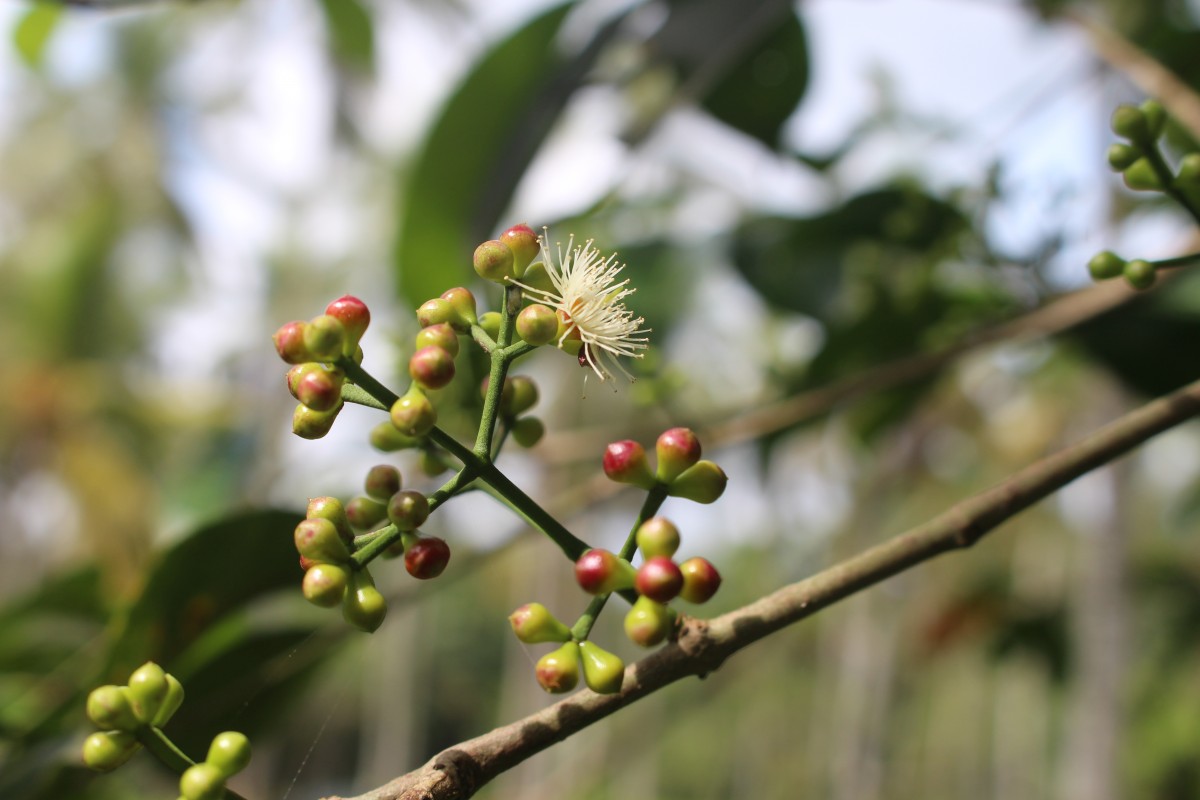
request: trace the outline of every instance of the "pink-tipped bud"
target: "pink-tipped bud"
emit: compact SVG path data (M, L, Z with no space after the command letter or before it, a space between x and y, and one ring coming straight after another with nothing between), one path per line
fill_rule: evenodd
M365 303L356 297L349 295L345 295L328 304L325 313L338 319L342 324L345 334L344 355L353 356L358 345L370 322L370 312Z
M302 404L298 405L294 411L292 423L292 430L294 434L302 438L313 440L321 438L329 433L338 415L343 407L344 403L340 402L328 411L316 411Z
M544 605L535 602L523 605L510 614L508 619L515 634L520 641L529 644L548 642L568 642L572 637L570 629L563 623L553 616Z
M652 647L665 640L669 634L671 627L671 615L666 606L656 602L645 596L639 596L624 619L624 627L627 637L636 644L643 647Z
M402 488L402 477L400 471L392 465L384 464L373 466L368 472L364 481L364 489L368 497L384 503L388 502L392 496Z
M424 580L438 577L445 570L451 555L450 549L445 541L437 537L422 537L405 549L405 567L409 574L415 578Z
M517 332L521 339L531 345L539 346L547 344L554 340L558 330L558 318L554 310L545 305L536 303L521 310L518 315L515 322Z
M457 332L447 323L441 323L423 328L417 334L415 338L415 345L417 350L430 346L436 346L448 351L453 358L459 353L460 347Z
M668 556L655 556L646 560L636 573L635 587L638 593L660 603L666 604L678 595L683 585L683 576L678 566Z
M593 549L584 553L575 563L575 575L578 583L583 590L593 595L599 595L630 588L634 585L636 573L630 564L609 551L598 549Z
M290 378L293 371L298 373L294 383L294 396L305 406L314 411L323 412L332 411L341 401L341 389L344 382L344 376L340 371L327 369L321 364L309 364L296 366L289 373Z
M512 226L501 234L499 241L504 243L511 250L513 257L513 266L516 276L521 276L530 263L536 258L540 250L540 245L538 237L531 227L523 223Z
M579 648L577 643L571 641L565 643L559 648L541 657L535 665L536 679L543 689L550 693L564 693L573 690L578 683L579 671Z
M640 444L632 440L625 440L608 444L603 457L603 468L607 477L615 482L630 484L646 489L650 488L655 484L654 476L651 474L644 449Z
M328 608L333 607L342 602L349 580L349 570L338 565L326 563L318 563L307 569L302 584L302 592L305 599L317 606Z
M437 413L429 399L415 385L395 402L390 410L390 418L393 425L404 435L416 438L424 437L432 430L437 420Z
M622 688L625 666L622 659L589 641L581 641L579 645L583 675L587 686L593 691L599 694L611 694L619 692Z
M473 259L473 266L477 274L484 279L506 285L508 279L516 276L517 272L515 268L513 251L503 242L498 240L490 240L479 245L474 252Z
M644 521L638 528L635 535L638 548L646 560L658 556L664 556L669 558L675 554L680 544L680 534L678 528L665 517L657 516Z
M418 308L416 313L418 322L422 328L440 324L449 324L453 328L453 321L456 316L455 310L449 301L441 298L436 298L427 301Z
M349 561L350 554L346 544L341 537L334 522L320 518L310 518L299 523L294 530L294 542L297 550L301 556L320 563L340 563Z
M317 361L326 362L332 362L343 355L343 351L347 344L347 337L344 327L339 319L328 314L313 318L304 329L304 339L305 345ZM354 352L352 346L349 351Z
M704 504L712 503L722 495L729 480L722 469L712 461L701 460L683 472L670 483L668 490L669 496L680 497Z
M454 313L450 323L456 330L463 332L469 332L471 325L477 324L477 308L476 299L470 291L463 287L455 287L448 290L441 295L441 299L448 301L452 306Z
M432 345L420 349L414 353L409 362L409 369L410 375L415 382L424 389L431 390L443 388L451 382L455 375L455 366L454 359L451 353L441 347Z
M387 504L367 497L360 496L354 498L346 504L346 514L352 526L361 530L369 530L374 528L387 518Z
M342 541L347 545L351 544L353 540L353 532L351 528L342 503L336 497L324 496L309 499L306 510L306 519L326 519L333 523Z
M677 427L666 431L659 436L656 443L657 466L656 477L660 483L669 483L686 469L697 463L701 455L701 445L694 433L689 428Z
M389 500L387 506L387 514L392 523L401 531L413 531L420 527L428 519L430 512L430 507L427 499L424 494L413 490L403 490L395 493Z
M683 562L679 567L683 577L683 585L679 594L681 598L690 603L701 604L708 601L718 591L722 578L716 569L708 560L701 557L693 557Z
M304 339L304 332L307 324L302 321L293 321L284 324L273 334L273 341L277 352L283 361L290 364L300 364L316 360L305 344Z

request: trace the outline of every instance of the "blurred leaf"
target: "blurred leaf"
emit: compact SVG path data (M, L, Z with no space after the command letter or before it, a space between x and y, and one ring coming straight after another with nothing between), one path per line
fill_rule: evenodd
M22 17L15 27L13 35L15 47L24 62L31 68L39 68L42 62L46 46L62 14L62 5L58 3L37 2Z
M508 199L515 187L515 177L500 185L495 178L527 163L533 151L513 155L512 141L538 117L554 116L555 109L535 109L542 88L561 67L552 42L571 4L560 4L519 29L480 59L447 103L430 130L405 188L402 217L395 258L399 289L408 300L417 304L475 276L470 265L473 250L495 225L495 212L487 211L483 200L490 191ZM532 134L540 140L550 125Z
M373 71L375 56L374 47L373 22L367 9L360 0L321 0L321 6L324 13L329 32L331 48L338 61L351 68L366 73Z

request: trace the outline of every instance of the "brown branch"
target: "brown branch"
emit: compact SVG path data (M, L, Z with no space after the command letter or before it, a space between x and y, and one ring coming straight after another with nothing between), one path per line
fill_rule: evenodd
M1128 413L1082 441L1030 465L994 487L961 502L930 521L898 535L812 577L784 587L748 605L708 621L685 617L676 641L627 668L622 692L612 695L598 695L586 690L515 722L441 752L423 766L376 789L349 800L464 800L497 776L539 752L665 686L688 676L699 676L718 669L726 659L743 648L838 601L942 553L970 546L1003 522L1082 475L1117 458L1154 436L1200 414L1200 385L1200 381Z

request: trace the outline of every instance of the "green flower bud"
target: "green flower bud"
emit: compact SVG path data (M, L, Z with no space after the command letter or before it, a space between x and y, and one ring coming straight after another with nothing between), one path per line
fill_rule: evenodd
M535 665L536 679L543 689L550 693L564 693L573 690L578 683L579 667L579 648L577 643L571 641L565 643L559 648L541 657Z
M652 647L664 641L670 632L671 624L671 617L667 607L644 596L639 596L624 619L624 627L627 637L636 644L643 647Z
M543 436L545 432L545 425L539 418L528 416L516 420L512 426L510 433L514 441L519 445L526 448L533 447Z
M402 477L400 472L395 466L385 464L373 466L368 472L364 482L365 493L372 499L385 503L397 492L402 488Z
M517 272L515 267L513 251L503 242L498 240L490 240L479 245L474 252L473 259L473 265L477 274L484 279L506 285L508 279L516 276Z
M294 388L293 394L305 407L318 412L329 412L341 404L341 391L345 375L339 370L331 370L318 363L310 363L295 367L289 373L289 388Z
M374 528L387 517L387 504L367 497L356 497L349 502L346 507L347 515L353 527L363 530L369 530Z
M431 390L443 388L451 382L455 375L455 365L453 355L448 351L438 346L431 345L416 351L410 359L409 364L409 371L410 375L417 385L424 389Z
M342 606L344 619L353 626L368 633L373 632L381 625L386 615L386 602L382 595L376 588L367 570L364 568L351 573L350 585L344 596Z
M530 289L551 293L555 293L557 291L549 275L546 270L545 264L540 262L530 265L521 276L521 283Z
M499 312L489 311L479 316L479 324L492 340L498 339L503 317Z
M608 444L603 457L603 469L609 479L619 483L631 484L644 489L651 489L656 481L649 468L644 449L638 442L631 440L624 440Z
M440 324L450 324L453 328L453 322L457 316L454 308L449 301L441 298L435 298L425 302L418 308L416 313L418 322L422 328Z
M1138 191L1159 191L1163 190L1163 185L1147 158L1139 158L1123 172L1123 179L1128 188Z
M428 501L424 494L413 490L405 490L396 493L389 499L387 507L387 514L391 522L401 531L415 531L429 518L430 510Z
M674 479L668 487L668 495L676 497L680 497L704 504L712 503L724 493L728 478L720 467L711 461L701 460Z
M1190 153L1181 158L1177 179L1177 183L1200 185L1200 153Z
M589 641L581 641L579 645L584 678L587 685L591 690L599 694L610 694L619 692L622 687L625 666L622 659Z
M1123 171L1133 164L1140 156L1140 150L1127 144L1119 143L1114 143L1107 149L1107 159L1110 166L1114 171Z
M292 429L294 434L302 438L313 440L321 438L328 434L337 417L344 405L339 398L338 402L332 409L325 411L316 411L302 404L298 405L293 413Z
M89 719L99 728L106 730L135 731L142 724L135 713L126 686L105 685L94 689L87 698L86 708Z
M306 510L306 519L325 519L333 523L342 541L348 546L352 543L354 535L341 502L335 497L324 496L309 499Z
M454 314L450 322L454 329L464 333L469 332L471 326L477 322L477 307L476 300L471 292L463 287L455 287L443 293L440 298L449 302L454 310Z
M94 770L101 772L110 772L128 761L140 747L135 735L127 731L108 731L94 733L85 740L82 750L84 764Z
M693 557L683 562L679 567L683 577L683 585L679 595L687 602L701 604L708 601L717 591L721 583L721 576L713 565L703 557Z
M569 642L572 637L571 629L552 615L544 605L535 602L526 604L516 609L508 618L513 631L519 640L528 644L548 642Z
M1156 266L1151 262L1139 259L1127 262L1123 271L1124 278L1131 287L1137 290L1146 290L1154 285L1156 278Z
M1154 141L1145 114L1139 109L1130 105L1119 105L1113 113L1111 121L1111 129L1117 135L1139 144L1145 144Z
M526 307L519 312L515 322L518 335L529 344L537 346L548 344L553 341L558 330L558 317L554 310L543 304L536 303Z
M179 784L181 796L187 800L221 800L224 796L225 777L217 767L202 761L187 768L181 776Z
M294 530L294 543L300 555L313 561L324 563L344 563L350 560L350 552L335 523L328 519L310 518L299 523Z
M248 764L251 758L251 748L248 738L240 732L228 731L217 735L212 741L205 761L217 769L222 775L226 779L242 771Z
M535 382L526 375L516 375L506 379L501 395L500 408L502 414L507 417L512 418L521 414L533 407L539 399L539 393Z
M306 571L302 584L302 592L305 599L317 606L328 608L335 606L343 600L349 580L349 569L338 565L326 563L317 563Z
M1152 139L1157 140L1162 134L1165 128L1167 117L1166 111L1158 100L1148 99L1141 104L1139 108L1145 119L1149 135Z
M309 322L304 331L304 343L317 361L332 362L343 355L343 350L347 343L347 337L344 327L338 318L328 314L324 314L314 318Z
M356 352L360 352L358 345L370 322L370 313L365 303L359 299L350 295L345 295L329 303L324 313L339 320L343 327L345 338L343 349L343 355L355 357ZM356 360L361 361L361 357Z
M606 550L592 549L580 556L575 565L575 574L577 582L584 591L593 595L601 595L633 587L637 573L629 562Z
M420 451L418 459L418 467L424 474L430 477L435 477L444 473L450 469L450 466L443 457L440 452L432 448L425 448Z
M163 728L181 705L185 697L185 693L182 685L175 676L168 673L166 677L169 688L166 698L152 722L153 727Z
M132 673L128 683L127 695L135 715L140 722L149 724L154 720L170 692L170 687L163 669L154 662L147 662Z
M520 277L540 251L540 244L536 233L527 224L519 224L511 227L501 234L499 241L507 245L513 254L514 270L516 276Z
M667 430L659 436L656 442L657 467L656 478L659 482L669 484L678 476L698 462L701 455L701 445L694 433L689 428L678 427Z
M389 420L378 424L372 429L369 435L370 444L375 448L383 452L394 452L400 450L417 447L420 443L420 439L402 434Z
M429 399L417 386L413 386L393 404L390 410L390 417L393 425L403 434L410 437L424 437L433 429L437 420L437 413Z
M299 321L291 321L282 326L273 334L273 342L281 359L290 364L300 364L316 360L305 344L305 333L306 323Z
M637 546L644 558L649 559L659 555L669 558L675 554L680 544L680 534L678 528L665 517L657 516L648 519L639 526L635 534Z
M418 351L425 347L434 346L439 347L448 352L453 357L457 356L460 349L458 334L447 322L422 328L415 337L415 346Z
M1092 279L1098 281L1112 278L1122 275L1126 261L1110 251L1102 251L1094 256L1088 263L1088 269Z

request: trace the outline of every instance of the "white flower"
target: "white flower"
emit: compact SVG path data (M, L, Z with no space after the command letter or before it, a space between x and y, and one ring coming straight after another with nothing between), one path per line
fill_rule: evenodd
M576 330L582 343L579 357L581 365L589 366L602 382L613 376L614 369L629 379L634 379L618 360L619 355L640 359L648 345L643 317L637 317L620 301L637 291L627 287L628 279L614 282L625 265L616 261L616 254L603 258L590 239L582 246L575 246L572 234L564 252L561 243L556 243L557 262L552 258L548 245L548 233L545 229L540 239L545 269L554 287L553 292L536 289L513 280L536 300L556 309L566 326L558 341L559 348Z

